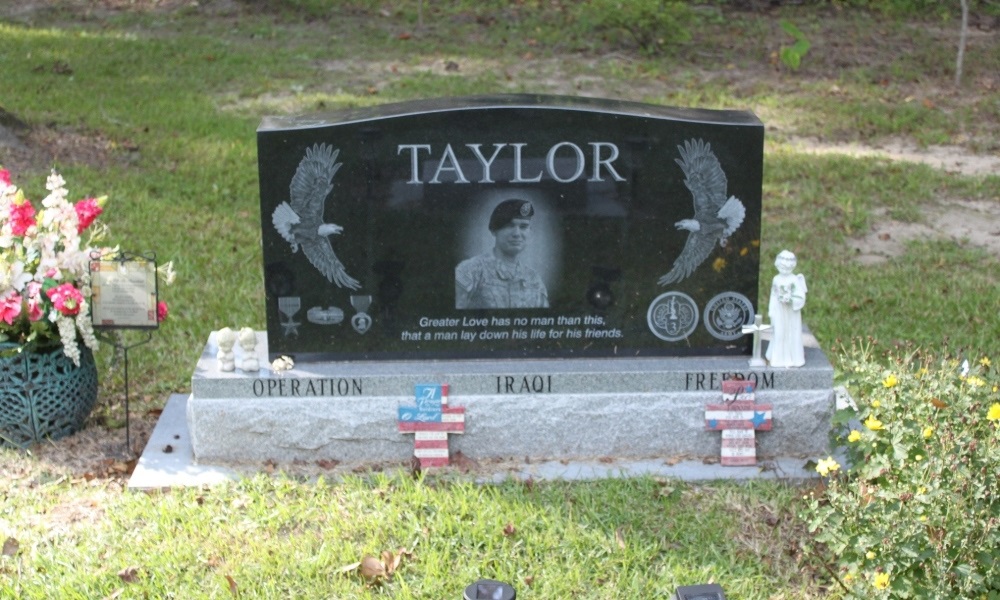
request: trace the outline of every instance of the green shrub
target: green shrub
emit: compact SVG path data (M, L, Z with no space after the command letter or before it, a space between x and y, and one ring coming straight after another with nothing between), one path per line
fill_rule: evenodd
M1000 399L998 374L986 356L976 362L928 359L918 354L890 358L890 369L874 360L870 347L851 350L841 363L859 412L845 411L838 415L838 425L844 425L841 444L846 447L850 469L841 469L833 459L821 461L816 470L830 478L824 491L809 495L802 514L814 535L813 551L836 564L839 581L859 598L1000 598Z
M643 51L649 54L656 54L670 43L684 42L690 39L691 35L689 29L695 14L684 2L668 0L591 0L579 3L576 9L576 21L582 36L585 32L592 35L593 31L615 33L626 32Z

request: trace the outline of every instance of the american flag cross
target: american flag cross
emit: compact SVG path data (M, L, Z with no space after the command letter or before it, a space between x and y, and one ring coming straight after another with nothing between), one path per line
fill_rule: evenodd
M722 431L721 460L722 466L751 466L756 465L755 430L768 431L772 429L772 406L768 404L755 404L755 385L752 381L738 380L724 380L722 384L723 404L708 404L706 410L706 431Z
M418 459L421 468L449 466L450 462L448 443L448 434L464 434L465 426L465 407L448 407L448 384L419 384L415 386L416 407L399 406L398 432L403 433L415 433L414 454Z

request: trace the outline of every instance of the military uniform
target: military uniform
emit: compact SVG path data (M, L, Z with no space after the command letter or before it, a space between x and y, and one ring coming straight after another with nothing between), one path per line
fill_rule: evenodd
M455 269L456 293L456 309L498 308L549 308L546 287L534 269L517 262L512 265L499 260L490 252L461 262Z

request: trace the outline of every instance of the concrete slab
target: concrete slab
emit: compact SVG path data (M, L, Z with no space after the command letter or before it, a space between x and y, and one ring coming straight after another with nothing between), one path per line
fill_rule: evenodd
M188 396L173 393L169 398L144 450L128 482L128 488L135 490L153 490L174 487L210 485L238 478L238 474L233 470L220 466L195 464L192 446L187 424L186 413Z

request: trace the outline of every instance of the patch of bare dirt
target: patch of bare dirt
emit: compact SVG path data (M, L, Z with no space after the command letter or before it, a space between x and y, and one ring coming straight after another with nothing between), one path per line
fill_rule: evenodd
M30 475L44 472L49 477L63 477L81 481L113 480L124 484L130 475L158 419L158 411L150 411L142 414L132 414L130 419L129 436L130 447L126 447L126 429L118 426L109 427L100 422L104 419L99 415L94 415L82 431L55 441L47 440L22 452L24 460L3 465L0 469L0 479L20 481L22 485L32 485L37 481Z
M43 172L54 166L81 164L96 168L104 168L113 164L128 164L137 158L139 148L129 142L117 142L98 132L83 132L72 128L56 126L28 126L0 108L0 165L14 173Z
M1000 206L997 202L956 199L925 208L923 222L903 222L887 218L884 210L876 213L871 230L863 237L852 240L849 245L857 260L864 264L880 264L905 253L907 243L914 240L931 240L938 239L949 240L982 248L1000 260Z
M813 139L800 139L792 142L791 146L799 152L823 155L835 154L853 157L875 157L894 161L909 162L923 164L951 173L972 176L1000 175L1000 155L975 154L962 147L949 145L936 145L921 147L912 142L901 139L892 139L881 142L877 145L868 145L857 143L829 144Z

